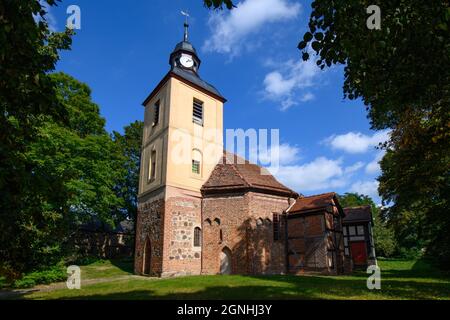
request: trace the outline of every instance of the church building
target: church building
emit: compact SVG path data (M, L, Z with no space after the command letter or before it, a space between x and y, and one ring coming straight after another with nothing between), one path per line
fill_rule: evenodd
M343 221L345 214L334 193L310 197L305 197L286 187L257 165L223 150L223 116L225 99L217 89L202 79L199 74L201 62L194 47L188 40L188 25L185 24L184 40L177 44L169 59L170 69L143 103L145 110L136 227L135 274L163 277L183 275L218 274L297 274L305 272L318 272L326 274L340 274L351 270L352 262L344 244Z

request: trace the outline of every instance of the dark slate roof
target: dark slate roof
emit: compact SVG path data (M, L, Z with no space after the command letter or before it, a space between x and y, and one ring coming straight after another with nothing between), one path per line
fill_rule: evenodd
M225 100L225 99L217 89L212 85L201 79L195 72L188 70L182 69L178 67L173 67L171 71L171 72L180 77L192 83L197 86L198 86L211 93Z
M202 187L202 194L209 194L252 191L288 196L296 198L299 195L295 192L279 182L265 169L242 158L232 153L224 152L222 160L214 169L209 178Z
M173 52L182 51L186 51L194 53L196 56L197 54L196 50L190 42L186 41L181 41L183 42L178 43L173 51Z
M344 223L355 222L371 222L372 220L371 205L366 205L368 206L364 206L354 207L344 208L344 211L346 215L344 219Z

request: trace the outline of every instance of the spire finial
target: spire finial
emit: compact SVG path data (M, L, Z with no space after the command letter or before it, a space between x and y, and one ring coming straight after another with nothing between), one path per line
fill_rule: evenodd
M184 41L187 42L188 40L188 26L189 28L188 18L190 17L188 12L186 11L181 11L181 13L184 17L185 15L184 32Z

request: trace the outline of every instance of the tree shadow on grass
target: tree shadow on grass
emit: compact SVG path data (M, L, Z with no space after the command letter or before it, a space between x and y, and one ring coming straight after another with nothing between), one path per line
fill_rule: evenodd
M166 299L175 300L237 300L244 299L257 300L280 299L308 300L321 299L447 299L450 295L450 286L446 283L429 283L425 284L415 281L394 281L388 280L382 281L382 290L367 290L365 278L357 279L353 277L343 277L337 278L313 276L244 276L241 283L231 280L229 285L217 285L198 289L179 286L168 286L166 281L176 281L176 279L160 280L146 283L144 288L140 287L135 290L122 290L116 293L79 293L83 295L72 297L64 297L60 300L162 300ZM251 284L245 285L245 278L252 282L257 279L261 280L261 285ZM158 283L166 285L164 288L158 287ZM203 278L198 278L200 284ZM25 294L23 298L27 298Z
M434 265L432 261L424 259L416 260L410 269L404 269L400 267L388 269L381 268L382 276L386 277L390 279L409 279L413 278L430 279L446 282L450 283L450 274L447 273L440 270ZM405 262L409 262L408 260L394 259L389 259L392 261Z
M129 275L134 274L134 262L133 258L126 258L122 259L116 259L110 260L111 264L116 267L125 272L131 274Z

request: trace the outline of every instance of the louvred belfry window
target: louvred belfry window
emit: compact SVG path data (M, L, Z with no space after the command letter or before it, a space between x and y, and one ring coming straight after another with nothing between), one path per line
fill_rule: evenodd
M160 102L159 100L155 103L154 108L154 113L153 126L155 126L159 123L160 107Z
M202 102L198 100L194 99L193 106L193 122L199 124L199 125L203 125L203 102Z

